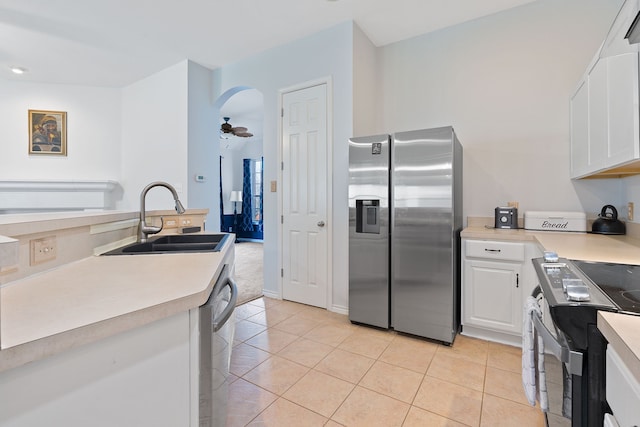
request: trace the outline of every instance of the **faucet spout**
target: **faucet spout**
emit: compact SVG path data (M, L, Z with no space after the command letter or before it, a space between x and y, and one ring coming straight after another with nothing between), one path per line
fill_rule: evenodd
M146 224L145 201L148 191L152 188L159 186L167 188L172 193L175 203L175 209L178 214L182 214L186 211L179 199L177 192L174 187L167 183L161 181L157 181L149 184L142 190L140 198L140 218L139 241L142 242L146 242L149 235L158 233L163 229L162 218L160 227Z

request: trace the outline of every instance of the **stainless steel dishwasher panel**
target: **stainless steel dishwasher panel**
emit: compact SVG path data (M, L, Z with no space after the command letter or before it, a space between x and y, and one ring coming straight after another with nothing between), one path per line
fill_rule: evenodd
M235 329L235 307L237 300L237 288L234 280L230 275L231 266L225 265L220 276L215 285L209 299L200 309L200 349L199 394L199 427L224 427L226 423L228 394L228 384L230 361Z

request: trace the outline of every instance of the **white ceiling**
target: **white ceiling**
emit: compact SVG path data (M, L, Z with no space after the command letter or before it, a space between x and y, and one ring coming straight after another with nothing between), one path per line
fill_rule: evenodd
M348 20L354 20L376 46L381 46L535 1L531 0L206 0L55 0L0 0L0 78L51 83L63 83L115 87L125 86L185 59L190 59L204 66L215 68L240 60L256 53L303 37ZM29 72L19 77L11 73L9 66L21 66Z

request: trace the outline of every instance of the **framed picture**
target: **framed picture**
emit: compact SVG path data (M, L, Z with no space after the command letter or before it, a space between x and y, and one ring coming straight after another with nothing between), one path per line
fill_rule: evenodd
M66 116L66 112L54 111L28 110L29 136L29 154L35 154L58 155L66 156L67 152L66 129L67 131Z

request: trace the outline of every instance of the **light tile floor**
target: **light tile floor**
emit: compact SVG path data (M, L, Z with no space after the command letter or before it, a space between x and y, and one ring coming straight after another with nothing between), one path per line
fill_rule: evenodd
M474 339L459 335L451 347L404 335L351 324L345 316L301 304L266 298L261 298L236 307L236 338L232 354L227 423L228 427L243 426L330 426L509 426L545 426L541 411L527 404L521 384L521 354L519 348Z

